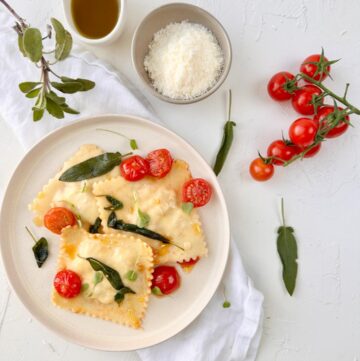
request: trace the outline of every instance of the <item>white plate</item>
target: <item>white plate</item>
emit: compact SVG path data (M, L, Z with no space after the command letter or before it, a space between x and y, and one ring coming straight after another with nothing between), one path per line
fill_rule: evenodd
M105 350L122 351L132 350L150 346L170 338L190 324L199 314L210 300L217 288L224 272L229 250L229 221L224 198L214 173L201 156L184 140L172 132L154 123L137 117L116 115L104 115L84 119L57 130L45 137L27 153L16 169L9 183L4 199L0 219L0 234L2 257L9 280L17 295L33 316L54 332L70 341L88 347ZM164 147L169 149L174 157L186 160L190 165L193 176L205 178L212 184L214 192L211 202L205 208L199 209L209 250L209 256L200 261L190 274L181 273L182 285L178 291L172 295L164 298L151 297L142 330L136 330L118 325L110 322L72 313L55 307L51 303L50 298L52 283L56 268L58 248L58 237L42 228L35 227L32 222L32 215L27 206L46 182L57 172L63 161L75 152L80 145L88 143L97 144L106 151L129 151L128 141L116 135L95 130L98 128L105 128L120 132L132 138L136 138L141 152L147 152L154 149ZM50 257L41 269L37 268L31 249L33 242L25 231L24 225L29 226L38 237L47 236L50 246Z

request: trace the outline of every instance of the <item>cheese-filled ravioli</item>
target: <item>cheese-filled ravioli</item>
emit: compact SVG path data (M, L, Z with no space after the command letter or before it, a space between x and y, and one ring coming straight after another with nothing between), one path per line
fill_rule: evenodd
M148 176L136 182L127 181L121 176L93 184L93 191L96 196L100 215L105 233L133 231L138 234L154 249L155 263L180 262L208 255L199 215L197 209L193 208L189 213L182 208L182 187L191 177L187 163L181 160L175 160L169 173L162 178ZM121 205L116 208L116 204Z
M97 156L104 153L102 149L95 145L90 144L88 145L82 145L76 153L68 160L64 164L59 173L46 184L29 206L29 209L35 213L34 223L39 226L44 226L44 217L51 208L65 208L73 212L83 226L88 229L90 225L94 224L99 215L96 200L92 192L93 184L98 181L103 180L119 175L119 171L118 167L114 167L110 172L101 176L81 181L71 182L64 182L59 180L60 175L73 166L86 160Z
M129 234L90 234L77 227L68 227L62 230L60 251L58 263L58 274L65 271L70 272L81 280L81 290L75 296L63 293L68 284L57 286L55 277L52 299L53 303L61 308L77 313L84 314L136 328L140 327L147 307L151 284L153 268L153 257L151 248L140 239Z

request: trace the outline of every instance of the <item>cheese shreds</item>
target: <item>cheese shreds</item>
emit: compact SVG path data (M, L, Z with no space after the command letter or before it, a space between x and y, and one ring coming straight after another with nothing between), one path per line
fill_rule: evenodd
M154 34L154 38L149 45L149 51L144 60L144 66L150 77L156 90L166 96L175 99L189 99L197 97L203 94L215 84L221 74L224 62L224 58L222 50L217 40L211 31L202 25L185 21L178 23L171 23Z

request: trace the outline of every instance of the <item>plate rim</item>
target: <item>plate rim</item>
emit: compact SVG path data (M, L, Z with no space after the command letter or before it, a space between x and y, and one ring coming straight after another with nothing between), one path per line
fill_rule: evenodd
M170 137L175 138L186 145L200 160L209 172L213 172L212 168L198 151L188 142L184 138L173 131L158 123L139 116L127 114L106 113L82 117L68 124L53 130L44 136L38 141L25 153L17 164L10 177L5 190L0 210L0 252L6 276L11 288L27 311L45 328L68 342L92 349L106 351L134 351L159 344L173 337L190 325L203 311L213 297L222 279L228 260L230 245L230 223L228 211L225 199L221 188L216 176L214 177L220 204L223 210L226 221L224 228L225 232L224 239L226 249L223 256L221 266L221 270L218 274L216 281L207 296L206 301L202 300L192 312L179 322L165 337L161 337L153 342L143 342L140 340L138 346L122 347L120 348L117 344L111 347L109 345L105 346L100 342L95 344L94 343L86 342L81 338L75 340L60 328L54 327L50 321L35 309L32 308L33 301L29 300L21 294L24 288L14 282L10 274L12 262L6 259L5 254L4 227L5 229L5 208L9 202L11 187L13 181L17 176L23 163L25 163L28 159L45 141L59 133L67 132L73 128L77 128L84 124L96 123L100 118L115 119L120 123L122 118L132 119L137 122L155 128L160 131L167 133Z

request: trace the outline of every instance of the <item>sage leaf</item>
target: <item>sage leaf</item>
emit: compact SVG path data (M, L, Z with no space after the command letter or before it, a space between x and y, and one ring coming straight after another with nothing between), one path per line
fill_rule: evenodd
M62 104L64 105L61 105L61 109L62 107L63 112L71 114L78 114L80 113L76 110L70 107L66 104Z
M66 99L63 97L59 97L55 92L51 91L45 95L48 97L46 98L50 99L54 102L59 105L61 105L65 104Z
M135 139L130 139L130 146L132 150L137 150L138 148L138 147L137 143Z
M33 108L31 109L35 110L36 109L41 110L45 110L46 108L46 104L47 102L43 92L40 92L38 97Z
M191 202L183 202L181 206L183 211L185 212L183 213L190 214L194 207L193 203Z
M99 233L99 229L101 225L101 218L99 217L97 217L93 225L90 225L89 229L89 233L94 234Z
M39 82L23 82L19 84L19 88L23 93L27 93L34 89L35 88L41 83Z
M41 120L44 114L44 109L34 109L33 107L33 121L36 121L34 122Z
M56 34L55 41L56 39L55 58L60 61L61 61L65 59L70 53L72 46L72 39L71 35L56 18L51 18L51 22L54 28Z
M163 294L159 287L155 286L157 287L153 287L151 290L152 294L156 295L157 296L162 296Z
M32 90L27 93L26 96L28 98L34 98L38 96L42 88L36 88Z
M42 42L42 37L41 33L38 29L29 27L25 29L23 36L23 48L28 58L32 61L36 63L39 62L42 56L42 51L43 47Z
M123 208L123 203L117 199L109 195L105 195L105 196L107 200L111 205L103 208L106 210L108 210L115 211Z
M49 113L50 114L56 118L60 119L64 118L64 113L59 105L52 100L46 95L47 99L46 104L46 109Z
M133 282L136 281L137 277L137 273L133 270L129 270L126 274L126 277L128 280Z
M142 212L139 208L138 210L138 223L139 227L143 228L148 226L150 222L150 216L146 213Z
M28 57L27 56L24 49L23 40L23 36L24 35L20 34L18 36L18 46L20 51L24 57Z
M72 94L82 90L82 84L78 82L58 83L60 82L51 82L51 85L56 89L62 92L62 93L71 94Z
M59 44L63 43L65 38L65 29L61 23L60 21L59 21L55 18L51 18L51 22L53 27L55 31L55 35L56 43Z
M120 164L122 160L122 155L118 152L114 153L104 153L84 161L71 167L67 170L60 176L59 180L65 182L73 182L80 181L100 176L109 172L116 166Z
M103 280L104 276L102 272L100 271L96 271L98 272L95 272L93 280L94 287Z
M41 268L44 263L48 257L49 253L48 246L48 242L46 238L42 237L35 244L32 248L34 255L36 261L39 268Z
M125 294L129 293L134 294L136 293L128 287L124 286L126 287L121 288L115 295L113 300L119 304L124 300Z
M82 86L81 90L79 91L86 91L90 90L95 87L95 82L91 81L87 79L79 78L74 79L67 77L63 76L60 78L63 83L74 82L80 83Z
M282 274L284 283L287 290L290 296L292 296L295 288L298 267L297 260L297 244L296 240L294 236L294 229L285 225L283 198L281 202L282 217L283 221L283 225L278 228L277 247L278 253L280 257L283 268Z

